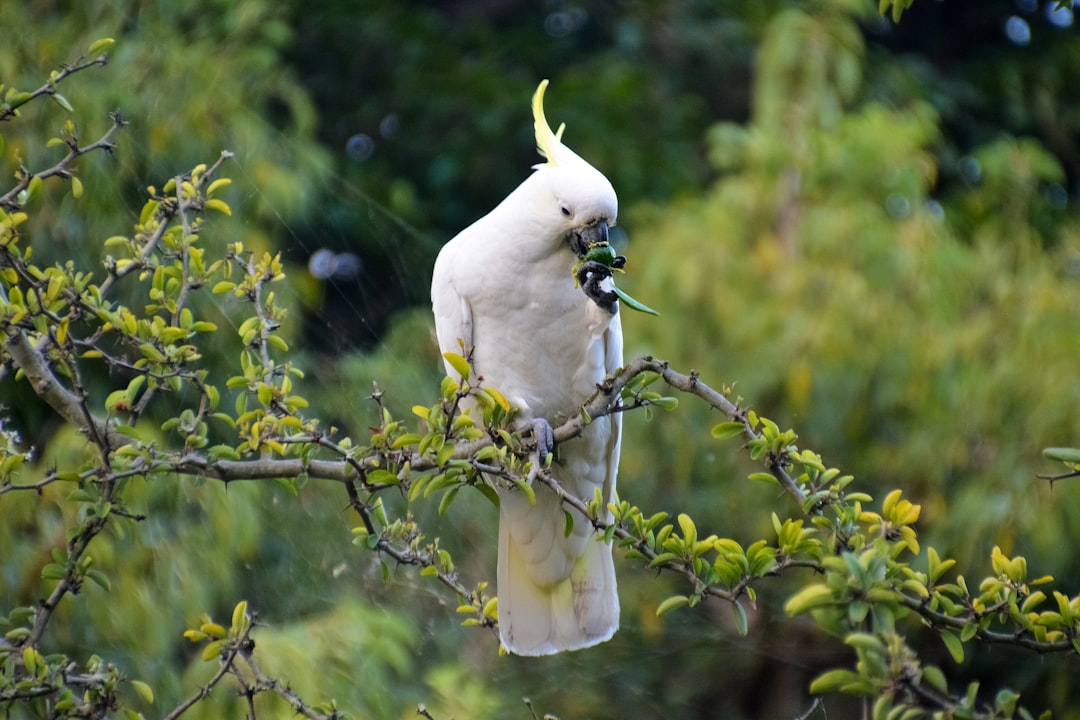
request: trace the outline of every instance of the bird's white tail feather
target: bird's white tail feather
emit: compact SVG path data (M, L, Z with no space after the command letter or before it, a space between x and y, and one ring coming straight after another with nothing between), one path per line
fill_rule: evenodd
M588 538L572 537L565 541L578 547L571 554L562 556L571 564L567 577L550 582L538 581L538 564L510 533L513 518L507 517L508 498L504 496L504 507L500 520L498 565L499 623L501 643L509 651L518 655L535 656L588 647L609 640L617 629L619 622L619 604L611 546L590 534ZM538 492L538 505L547 493ZM558 564L563 558L552 557L549 561ZM562 555L562 548L555 550L554 555ZM561 523L557 522L553 526L561 529Z

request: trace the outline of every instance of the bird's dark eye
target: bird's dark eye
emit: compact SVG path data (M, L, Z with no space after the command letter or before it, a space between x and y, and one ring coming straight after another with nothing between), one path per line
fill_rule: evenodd
M569 207L568 207L564 205L559 208L565 217L570 217L572 214L572 212Z

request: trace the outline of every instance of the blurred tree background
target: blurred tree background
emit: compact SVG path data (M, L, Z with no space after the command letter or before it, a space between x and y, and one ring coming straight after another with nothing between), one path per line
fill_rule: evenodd
M455 2L204 0L187 3L25 1L0 5L0 83L28 87L98 36L118 39L107 69L83 77L69 92L89 135L106 129L111 109L130 121L114 154L85 158L81 174L94 213L77 212L57 189L56 213L34 217L35 254L100 263L98 240L123 231L137 216L144 187L227 149L234 152L232 214L217 232L254 248L279 249L286 260L291 321L283 330L307 373L305 396L338 426L357 432L378 421L372 381L397 415L435 395L441 375L427 300L431 266L441 244L508 194L536 160L528 100L539 79L551 78L547 115L567 125L566 142L610 177L623 203L617 239L629 260L624 285L664 317L624 316L628 357L644 351L734 390L749 405L782 420L876 497L897 486L923 507L921 534L967 565L985 566L992 546L1029 556L1035 575L1053 574L1070 593L1080 591L1080 488L1036 482L1043 446L1076 444L1080 434L1080 92L1080 42L1072 10L1044 0L918 1L895 25L869 0L719 0L681 3L478 0ZM529 717L521 696L558 717L794 717L809 707L805 683L847 649L818 638L763 595L745 639L710 605L655 618L656 604L675 582L621 563L624 629L602 648L545 659L499 658L490 635L463 630L445 596L404 568L385 584L371 556L351 546L344 496L312 483L294 501L285 488L184 480L144 486L149 519L140 537L101 536L95 558L115 579L108 605L64 605L61 643L74 655L94 649L155 687L160 707L171 707L212 673L180 635L205 608L223 616L243 596L261 613L260 647L303 697L332 697L355 717L412 717L421 701L436 718ZM694 510L698 524L736 539L768 532L776 489L744 480L748 466L734 447L715 443L705 410L686 405L672 416L627 418L620 495L649 510ZM972 652L959 668L929 634L923 651L959 678L976 671L1022 692L1025 705L1080 719L1076 657L1046 661L1008 648ZM38 549L63 530L63 517L42 517L36 498L8 494L0 502L0 598L5 606L32 603L40 591ZM10 374L0 379L0 404L43 468L82 451L83 439L59 427ZM494 513L475 499L452 507L441 539L481 577L494 577ZM6 139L3 173L46 160L35 155L63 121L63 110L42 105ZM244 705L221 691L199 717L243 717ZM825 703L842 716L843 699Z

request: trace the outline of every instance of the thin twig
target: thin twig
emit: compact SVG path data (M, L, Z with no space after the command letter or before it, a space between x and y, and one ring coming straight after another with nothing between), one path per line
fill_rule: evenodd
M19 107L24 105L43 95L56 95L56 85L71 75L91 67L107 65L108 59L107 54L103 54L95 58L91 59L80 58L72 63L64 64L58 72L49 81L30 93L28 97L15 106L0 110L0 121L5 121L15 116Z
M73 164L75 160L84 155L101 150L112 152L116 147L112 139L114 134L127 124L118 113L110 113L112 125L98 140L88 145L80 147L73 141L69 146L68 153L58 162L50 168L36 172L20 171L17 183L6 193L0 196L0 207L10 211L17 209L22 205L18 200L19 193L28 188L31 181L36 177L43 180L52 177L58 177L67 178L71 177Z

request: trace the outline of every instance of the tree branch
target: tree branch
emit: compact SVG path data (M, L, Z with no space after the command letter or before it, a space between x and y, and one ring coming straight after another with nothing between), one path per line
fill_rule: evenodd
M79 428L93 436L98 436L106 439L111 448L126 444L129 440L111 428L103 421L84 411L85 406L81 398L63 385L49 367L41 353L17 327L8 327L8 337L7 350L17 365L23 370L35 393L47 403L57 414L74 427Z
M79 147L75 139L70 139L68 153L52 167L36 172L30 172L23 169L18 173L19 177L18 182L6 193L0 196L0 207L9 210L17 209L21 204L18 200L18 194L28 187L33 178L45 179L58 176L65 178L71 177L73 163L81 156L100 150L111 152L116 148L112 140L113 135L126 124L118 112L109 114L113 125L96 141L87 146Z
M97 57L89 60L81 58L71 63L64 64L49 81L30 93L18 103L0 110L0 121L5 121L15 116L18 108L43 95L56 95L56 85L71 75L94 66L105 66L109 60L107 54L102 54Z
M1071 651L1075 648L1070 640L1061 640L1053 642L1041 641L1034 638L1017 632L1009 633L993 631L979 627L974 636L988 643L1018 646L1043 654ZM980 617L970 618L952 616L932 610L922 598L913 597L900 593L901 603L919 615L931 626L937 628L949 628L960 630L986 616L999 614L992 612L982 613Z

